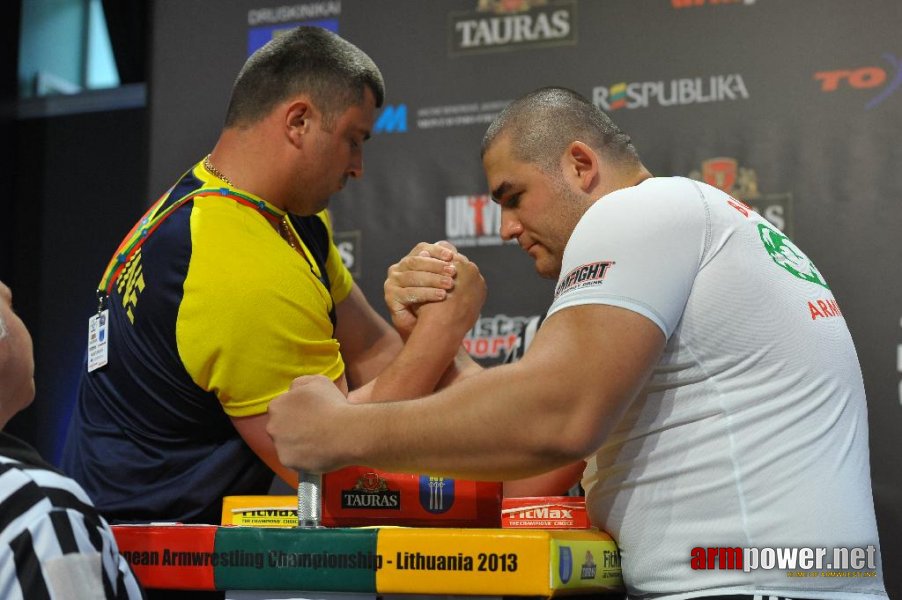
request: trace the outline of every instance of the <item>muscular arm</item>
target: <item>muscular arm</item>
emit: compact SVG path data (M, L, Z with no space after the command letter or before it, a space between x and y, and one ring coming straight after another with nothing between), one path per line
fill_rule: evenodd
M434 311L435 316L419 327L416 334L408 333L407 344L403 343L401 337L372 307L356 284L346 298L336 306L337 324L336 334L346 371L333 382L336 389L353 402L371 402L386 398L399 399L416 397L431 392L443 376L452 371L449 363L467 365L462 357L454 358L463 335L477 315L485 295L484 282L474 264L462 265L454 293L441 289L441 281L435 277L417 281L408 277L406 283L417 283L419 287L411 292L415 295L410 302L443 300L441 309ZM265 431L270 415L264 414L245 417L231 417L233 425L252 450L282 479L292 486L297 485L297 472L280 462L271 438ZM451 252L432 244L421 244L411 254L422 253L440 255L447 251L449 260ZM404 313L411 318L410 326L416 325L416 317L407 312L405 305L398 303L392 310ZM441 277L447 277L448 273L443 271L448 262L434 259ZM455 266L449 272L458 273Z
M406 399L422 396L432 391L449 370L449 365L454 364L466 365L465 359L458 354L463 336L473 323L485 298L485 285L477 267L462 257L453 260L457 275L453 290L448 291L443 301L429 304L420 307L415 327L409 333L403 346L373 380L358 390L352 391L349 397L352 402L367 402ZM370 309L374 319L380 318Z
M346 367L345 374L350 388L359 387L373 380L388 366L401 350L403 343L400 336L371 306L358 286L355 283L347 298L336 306L337 325L336 336L340 343L340 350Z
M438 393L416 401L349 406L326 379L309 377L296 380L292 390L276 399L269 408L273 415L268 428L283 463L314 471L326 471L363 461L377 468L403 472L427 471L448 476L488 480L507 480L532 476L581 460L598 448L641 388L658 359L665 342L663 332L647 318L625 309L603 305L585 305L562 310L548 319L523 359L516 364L488 369Z

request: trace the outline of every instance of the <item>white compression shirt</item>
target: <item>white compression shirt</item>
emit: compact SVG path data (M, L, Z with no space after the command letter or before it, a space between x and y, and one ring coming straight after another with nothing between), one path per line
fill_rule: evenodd
M615 305L643 314L665 332L667 346L648 384L588 465L583 482L593 523L612 534L621 547L624 578L631 598L676 598L733 593L774 595L794 598L885 599L870 481L866 401L859 363L847 326L825 278L796 246L763 218L716 188L684 178L653 178L601 198L583 215L565 249L561 274L549 314L585 303ZM822 569L756 569L692 568L693 549L750 548L827 548ZM834 548L870 548L877 567L854 569L831 565Z

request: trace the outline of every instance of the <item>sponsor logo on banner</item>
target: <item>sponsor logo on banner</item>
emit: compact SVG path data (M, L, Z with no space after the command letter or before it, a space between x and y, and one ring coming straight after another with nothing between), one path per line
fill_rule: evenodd
M407 104L399 104L397 105L385 105L375 123L373 131L374 134L383 133L402 133L407 132Z
M565 584L569 582L571 578L573 570L573 560L571 548L568 546L561 546L559 550L559 574L561 581Z
M757 173L754 169L740 166L736 158L726 157L718 157L706 160L701 164L701 169L690 172L687 177L705 182L718 188L748 205L780 230L791 236L793 228L792 213L793 202L791 193L777 193L761 192Z
M873 94L865 104L865 110L871 110L882 103L897 92L902 85L902 60L892 54L886 53L881 56L889 65L888 69L875 65L851 67L839 69L818 71L812 77L820 83L820 90L825 93L840 92L847 92L851 90L864 90Z
M695 7L710 6L739 5L743 5L747 6L755 4L756 0L671 0L672 7L676 9L691 8Z
M464 348L473 358L488 359L503 357L517 345L519 334L529 321L539 318L535 316L509 316L501 314L490 317L480 317L463 339Z
M449 51L452 56L499 51L560 45L571 45L577 43L576 10L576 0L478 0L475 11L451 13L449 17Z
M497 246L505 243L499 235L501 220L501 208L488 194L451 196L446 198L446 216L445 229L446 239L458 248L480 246ZM509 243L516 243L513 239Z
M484 129L510 102L510 100L493 100L487 101L425 107L417 110L417 128L422 129L430 129L462 126L479 125Z
M646 108L650 106L659 106L664 107L717 102L744 100L749 98L749 92L740 73L721 75L715 75L676 79L665 81L620 82L605 86L595 86L592 91L592 101L599 108L606 111Z
M376 473L370 472L361 476L351 490L341 490L341 507L347 509L371 509L400 510L401 504L400 491L389 489L386 480Z
M571 270L567 275L560 279L555 291L555 298L568 291L593 285L598 285L603 282L608 271L615 263L612 261L600 261L587 264L581 265Z
M420 476L419 481L419 499L422 507L429 512L435 514L440 514L449 510L454 503L455 497L455 490L454 479L430 476Z
M596 578L597 566L591 551L586 550L585 560L581 567L580 580L591 580Z
M334 32L338 33L338 18L341 13L341 0L310 2L270 7L253 8L248 11L248 56L252 54L273 38L300 25L319 26Z
M343 263L353 277L359 278L361 274L361 240L362 232L358 230L353 231L337 232L333 233L333 239L341 259Z

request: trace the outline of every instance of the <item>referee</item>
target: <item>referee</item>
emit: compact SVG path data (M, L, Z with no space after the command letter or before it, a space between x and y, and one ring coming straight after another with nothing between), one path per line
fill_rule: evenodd
M32 447L1 431L12 416L32 402L35 392L33 375L34 367L31 338L24 325L12 310L12 294L8 287L0 281L0 598L5 600L112 599L143 598L143 593L127 563L119 554L113 534L105 521L98 515L85 492L79 485L45 463Z

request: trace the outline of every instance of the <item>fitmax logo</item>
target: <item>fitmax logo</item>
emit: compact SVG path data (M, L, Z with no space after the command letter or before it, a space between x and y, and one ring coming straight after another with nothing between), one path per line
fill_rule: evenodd
M840 89L852 88L857 89L871 89L882 88L880 92L865 105L865 110L871 110L882 103L902 86L902 61L891 54L886 53L882 55L885 60L891 64L889 70L876 66L868 66L856 68L816 72L812 78L821 82L821 92L834 92Z
M407 108L406 104L399 104L397 105L386 105L383 109L374 126L374 133L403 133L407 132Z

